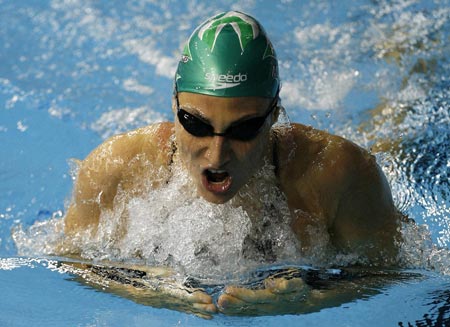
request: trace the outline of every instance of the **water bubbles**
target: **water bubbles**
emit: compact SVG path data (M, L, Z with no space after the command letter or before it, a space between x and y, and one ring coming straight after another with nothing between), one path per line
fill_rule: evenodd
M29 126L24 124L23 121L22 122L21 120L17 122L17 129L21 132L25 132L28 128Z
M13 238L21 255L50 255L60 251L70 253L78 250L85 259L135 262L155 266L171 266L180 272L211 280L238 278L244 272L264 263L293 261L298 259L299 248L295 237L289 227L290 215L285 199L276 186L272 166L264 167L241 191L233 200L221 205L212 204L196 196L189 178L181 167L175 166L173 175L166 187L152 188L140 196L134 196L128 192L119 191L115 199L113 209L102 209L98 230L94 233L90 230L79 233L69 242L64 238L62 212L42 212L47 217L52 216L48 220L38 221L32 226L26 229L19 225L13 230Z
M11 99L9 99L6 103L6 108L9 109L13 108L16 103L16 102L20 100L19 96L16 94L12 96Z
M49 255L55 255L55 250L62 242L64 238L63 230L64 222L60 217L62 212L52 213L52 218L48 220L37 221L30 228L25 228L19 223L12 229L12 238L17 246L19 255L24 256Z
M102 114L100 118L91 124L91 129L98 133L105 139L113 135L127 131L142 126L148 125L167 120L165 115L159 113L146 106L136 108L123 108L109 111Z
M373 89L388 102L374 119L373 132L345 132L361 144L373 144L377 140L386 140L390 154L379 159L391 183L396 203L400 210L416 220L418 225L425 223L430 226L430 234L420 228L405 233L414 240L408 250L423 249L419 265L425 265L427 258L442 265L449 262L442 251L432 248L429 239L443 247L450 245L449 186L448 126L449 122L448 70L432 64L446 56L447 47L440 47L449 37L441 32L448 30L448 8L424 10L415 10L414 1L379 1L369 6L371 15L357 11L363 16L358 21L350 19L340 24L299 19L299 27L293 26L293 33L279 33L300 46L286 47L280 58L290 58L279 65L287 77L282 92L287 104L296 109L299 105L315 111L310 117L315 123L327 126L340 116L329 110L340 108L345 99L355 103L354 94ZM269 216L283 211L282 200L273 189L261 189L260 193L248 190L249 196L266 203L275 202L278 206L273 214L270 208L263 208L265 213L259 221L235 202L222 206L212 206L191 194L184 186L185 177L177 176L169 183L167 190L158 189L136 198L118 197L113 210L103 212L101 229L97 239L83 239L82 247L86 257L124 260L128 258L166 264L176 264L199 274L215 274L252 264L247 257L268 258L270 246L277 257L294 255L282 244L295 244L281 222L263 230ZM96 99L125 90L125 101L132 95L153 95L159 93L148 87L137 71L154 67L157 77L172 78L177 61L161 44L167 39L177 43L180 36L166 37L171 25L183 30L193 21L161 23L162 16L155 10L151 18L138 18L143 25L132 23L122 24L114 17L75 2L52 3L53 10L30 18L50 28L39 33L41 51L49 51L34 58L45 62L52 72L46 72L43 80L54 81L46 89L62 95L44 106L52 117L73 119L73 112L86 112L86 102L77 100L94 98L87 91L93 90ZM88 124L104 138L116 133L165 119L146 105L130 104L117 108L117 99L111 96L111 103L98 105L111 110ZM17 89L1 78L7 110L13 108L21 101L47 103L46 99ZM28 239L44 237L44 228L50 230L54 226L50 223L21 236L19 230L16 235L17 244L28 245L37 251L43 243L27 243ZM97 76L103 72L118 73L108 79L112 86L100 89L88 76L93 73ZM138 68L118 74L120 65L131 60L127 55L135 57ZM69 49L76 62L59 60L59 44L62 50ZM122 216L126 217L126 231L123 239L113 237L123 222ZM31 70L20 75L25 82L27 76L42 77L42 72ZM22 120L12 127L24 133L30 127ZM62 212L47 212L45 218L57 221ZM17 59L22 65L31 62L33 58L24 56ZM12 217L12 210L6 210L0 218ZM430 61L425 65L415 60L420 56ZM75 180L78 168L74 163L71 176ZM56 70L53 61L67 65ZM360 107L368 108L367 95ZM56 31L56 41L47 36ZM61 75L73 78L66 82ZM203 15L201 10L196 10L195 15ZM74 73L68 66L79 68ZM279 219L288 219L284 212ZM148 83L160 84L160 79ZM105 82L107 78L100 76L99 80ZM259 236L247 238L252 233ZM0 132L7 129L0 126Z
M130 256L138 251L148 262L171 265L193 274L211 278L238 273L257 263L258 253L253 249L249 249L247 239L257 227L258 223L242 209L242 202L228 203L221 205L212 204L195 196L189 188L190 182L188 177L179 170L167 188L151 191L145 197L132 199L127 207L129 214L133 218L128 220L128 233L125 238L120 244L121 256ZM287 244L292 244L292 240L288 242L289 236L280 231L272 230L274 238L284 240L282 247L274 250L281 255ZM258 198L263 195L268 196L263 190L255 194L255 189L251 190L244 188L242 193L245 198L250 194Z

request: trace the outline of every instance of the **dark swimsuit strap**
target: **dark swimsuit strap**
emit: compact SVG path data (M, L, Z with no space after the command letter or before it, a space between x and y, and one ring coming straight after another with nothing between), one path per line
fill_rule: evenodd
M170 157L168 166L171 167L174 162L174 157L177 150L177 147L174 139L171 140L171 146L170 144L171 150Z
M278 178L279 168L278 147L278 139L276 133L272 131L273 140L272 151L272 163L274 167L274 173Z

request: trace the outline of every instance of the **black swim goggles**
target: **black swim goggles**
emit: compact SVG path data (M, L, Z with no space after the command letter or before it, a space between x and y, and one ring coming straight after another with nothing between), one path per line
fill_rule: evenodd
M187 132L192 135L198 137L203 137L222 136L230 139L244 141L249 141L253 139L257 136L264 124L267 118L277 106L278 100L278 90L277 93L269 107L268 111L262 116L249 119L231 124L223 133L218 133L214 132L214 127L212 126L201 118L194 115L180 108L177 91L175 94L177 109L177 117L180 123Z

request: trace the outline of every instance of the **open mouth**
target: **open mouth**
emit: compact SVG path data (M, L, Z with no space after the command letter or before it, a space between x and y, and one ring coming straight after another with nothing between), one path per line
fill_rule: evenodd
M216 193L224 193L228 191L231 187L232 179L230 175L227 171L223 170L209 169L205 169L203 173L203 184L207 190Z
M205 172L207 178L209 182L214 183L221 183L229 176L228 172L221 170L213 170L207 169Z

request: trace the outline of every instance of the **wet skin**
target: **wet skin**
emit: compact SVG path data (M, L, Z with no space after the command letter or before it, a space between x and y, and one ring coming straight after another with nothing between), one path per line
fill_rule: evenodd
M223 136L196 137L188 133L175 117L175 123L163 123L143 128L111 138L96 149L81 163L72 202L65 217L65 229L68 239L77 232L88 229L95 233L101 209L111 209L118 187L133 194L145 191L141 182L150 176L146 170L148 160L157 168L165 172L169 179L173 148L171 141L174 135L177 151L172 160L179 160L188 172L195 183L198 195L213 203L223 203L231 199L237 192L263 164L277 158L277 169L278 186L284 194L291 212L292 221L291 226L301 243L303 256L321 253L325 256L338 252L362 254L371 263L382 265L392 264L396 254L395 242L397 238L398 217L386 179L372 156L356 145L340 137L295 123L289 128L271 132L271 127L277 117L277 110L268 117L258 136L250 141L231 140ZM216 133L223 133L231 124L255 117L265 116L272 99L248 97L226 98L186 93L179 93L179 107L212 125ZM284 297L292 298L304 294L303 284L299 281L271 282L272 286L262 290L251 290L231 286L226 289L218 301L219 310L231 313L242 310L243 305L263 303L274 310L285 301ZM210 300L202 299L198 305L208 313L216 310ZM77 252L65 244L59 252ZM164 185L163 180L154 180L153 187ZM176 118L175 104L173 109Z
M180 157L184 165L195 182L198 195L213 203L223 203L231 199L250 178L253 174L261 168L270 149L266 146L270 133L270 127L274 117L268 117L258 136L254 139L249 141L234 140L223 136L217 136L197 137L190 134L183 128L178 119L175 120L175 134ZM214 127L215 132L222 133L233 123L245 121L252 118L264 116L272 100L263 98L221 98L185 93L179 93L179 99L180 107ZM211 183L208 172L220 171L228 175L221 183ZM214 187L214 184L225 184L221 187Z

